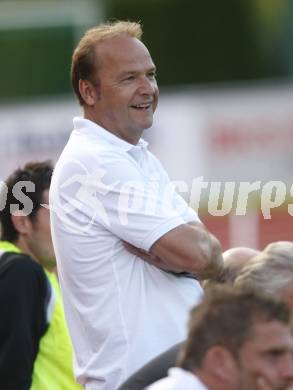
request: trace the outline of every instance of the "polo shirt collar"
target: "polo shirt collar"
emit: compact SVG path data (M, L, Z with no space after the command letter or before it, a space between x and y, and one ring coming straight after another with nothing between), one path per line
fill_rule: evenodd
M97 124L87 119L80 117L74 117L73 122L74 130L92 135L104 140L104 141L108 142L117 147L124 150L126 152L137 149L147 149L148 143L141 138L137 144L138 145L134 145L129 143L113 134L107 130L103 128Z

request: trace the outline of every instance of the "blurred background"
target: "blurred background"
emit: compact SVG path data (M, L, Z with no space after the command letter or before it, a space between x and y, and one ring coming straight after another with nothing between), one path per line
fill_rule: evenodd
M158 69L158 81L161 91L161 100L152 129L146 131L145 136L152 150L162 161L173 180L179 182L178 190L196 209L199 204L199 214L210 230L216 234L225 248L238 245L246 245L259 248L274 240L293 240L292 218L293 190L293 91L293 2L289 0L226 0L218 1L174 0L29 0L0 0L0 156L0 181L26 160L50 158L56 160L68 138L72 127L72 117L82 113L72 93L69 78L71 55L76 43L87 29L106 20L125 19L142 22L144 31L143 40L149 48ZM246 215L238 215L237 195L243 182L252 184ZM208 184L203 188L199 202L194 201L194 189L200 177ZM231 183L230 192L225 199L225 183ZM271 208L270 216L266 211Z

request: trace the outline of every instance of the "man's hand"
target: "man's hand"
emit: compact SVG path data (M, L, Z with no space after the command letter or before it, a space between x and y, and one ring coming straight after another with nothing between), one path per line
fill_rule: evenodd
M207 232L209 236L211 251L210 257L207 260L206 266L201 270L197 273L197 275L200 280L204 280L218 276L222 272L224 264L222 253L222 249L220 244L217 238L213 235Z

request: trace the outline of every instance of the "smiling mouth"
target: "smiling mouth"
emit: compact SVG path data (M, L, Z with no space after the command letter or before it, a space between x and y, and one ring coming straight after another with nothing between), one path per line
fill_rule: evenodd
M143 111L146 110L148 110L152 105L152 103L142 103L144 104L132 105L131 108L132 108Z

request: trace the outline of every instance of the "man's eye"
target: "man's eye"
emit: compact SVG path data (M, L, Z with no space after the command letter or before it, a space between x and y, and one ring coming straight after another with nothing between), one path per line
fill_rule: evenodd
M130 75L126 77L122 80L124 81L128 82L126 81L130 81L134 80L134 76L132 75Z
M157 74L156 76L156 72L150 72L148 75L149 78L156 78Z
M268 356L272 359L276 359L283 355L284 355L284 351L282 350L273 350L268 352Z

